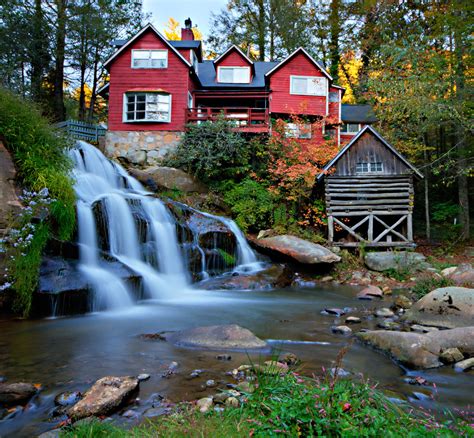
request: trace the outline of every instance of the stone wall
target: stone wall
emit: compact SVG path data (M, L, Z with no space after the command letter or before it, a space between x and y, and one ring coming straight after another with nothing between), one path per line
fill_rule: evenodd
M105 139L105 155L112 158L120 158L125 159L134 165L147 166L160 164L162 159L166 153L176 148L183 134L182 132L170 131L107 131Z

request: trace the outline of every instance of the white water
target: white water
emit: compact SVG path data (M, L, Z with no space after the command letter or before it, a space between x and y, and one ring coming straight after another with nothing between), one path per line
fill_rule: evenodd
M94 298L91 310L131 307L133 304L132 293L122 279L108 268L99 256L98 232L94 212L94 206L101 204L107 230L110 254L142 278L144 297L153 299L176 298L190 290L190 276L185 267L184 258L177 237L175 220L165 205L146 191L140 183L132 177L119 165L109 160L97 149L88 143L79 141L76 148L71 151L71 156L75 164L74 172L78 219L78 240L80 251L80 269L88 279L94 292ZM260 269L260 264L237 225L230 219L198 212L222 222L236 237L238 254L236 270L248 272ZM139 235L134 213L139 215L146 223L146 236ZM153 248L156 263L147 262L143 247ZM202 276L208 275L203 269ZM202 248L197 249L204 255Z

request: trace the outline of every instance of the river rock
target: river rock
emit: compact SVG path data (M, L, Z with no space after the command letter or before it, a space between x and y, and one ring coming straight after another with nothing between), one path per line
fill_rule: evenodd
M196 403L197 407L201 413L205 413L209 411L212 407L213 405L213 399L209 397L199 399Z
M430 266L426 261L426 257L421 254L413 252L393 252L389 251L387 252L370 252L365 255L364 259L367 267L372 270L382 272L392 269L400 271L408 271L412 272L418 270L423 270Z
M409 322L424 325L452 328L458 327L471 326L474 320L474 289L458 287L447 287L437 289L427 294L413 305L406 313L403 318Z
M372 300L374 297L378 298L382 298L383 296L383 292L379 287L370 285L366 287L359 292L357 294L357 298L362 299L368 300Z
M415 324L410 326L410 329L415 332L422 333L428 333L434 331L439 331L439 327L424 326L417 324Z
M228 397L225 401L225 405L227 406L236 408L239 407L240 403L238 399L235 397Z
M335 326L331 327L332 332L336 334L349 335L352 333L352 329L347 326L341 325L343 326Z
M458 266L454 266L446 268L441 271L441 275L445 277L448 277L456 271L457 267Z
M401 325L398 323L392 320L388 319L385 319L383 320L377 324L377 327L387 330L399 330L401 329Z
M345 321L348 324L356 324L361 323L361 318L354 316L350 316L346 318Z
M195 192L200 193L207 193L208 191L207 187L192 176L179 169L169 167L154 166L143 169L136 169L132 168L128 169L130 174L137 179L143 184L147 186L154 191L161 190L178 190L187 193Z
M466 371L472 368L474 368L474 357L456 363L454 367L456 371Z
M138 381L145 381L149 379L150 379L150 374L142 373L137 376Z
M377 309L374 313L376 317L381 317L385 318L392 317L394 316L394 312L391 310L387 308L379 308L381 309Z
M404 295L399 295L395 298L394 303L395 308L408 309L413 305L413 303L409 298Z
M474 327L465 327L422 334L410 332L398 332L381 330L375 331L360 332L355 335L363 341L379 349L388 353L402 364L411 368L418 368L425 369L437 367L441 365L439 358L442 352L449 348L457 348L464 354L474 354Z
M72 419L76 420L92 416L106 415L116 410L131 397L134 391L138 388L139 382L135 377L118 377L108 376L98 380L84 395L83 399L69 409L68 414Z
M440 356L440 360L444 363L448 363L446 364L462 361L464 358L463 354L456 348L449 348L444 350L443 350Z
M458 285L463 286L474 286L474 269L471 264L460 264L448 277L452 280Z
M0 406L13 406L26 404L38 391L34 384L19 382L21 383L0 383Z
M204 281L199 284L199 288L207 290L265 290L277 288L283 288L291 285L294 273L282 264L275 264L262 271L248 275L244 274L236 275L228 275L219 277L215 277Z
M82 395L79 391L67 391L57 395L54 400L55 405L63 407L72 405L76 403L81 399Z
M341 261L341 258L325 247L297 237L289 235L281 235L277 236L251 240L251 243L261 251L273 257L308 265L321 264L330 264Z
M179 346L209 349L230 350L249 350L262 349L267 347L267 343L256 336L249 330L234 324L228 325L219 325L193 328L173 333L166 338L171 342Z

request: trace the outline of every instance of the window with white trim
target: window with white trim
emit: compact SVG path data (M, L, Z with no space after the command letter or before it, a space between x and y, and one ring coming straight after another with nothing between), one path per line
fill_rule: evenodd
M132 50L132 68L162 69L167 68L168 64L168 50Z
M357 163L356 164L356 173L379 173L383 172L383 163L381 162L359 162Z
M126 93L124 100L124 122L162 122L169 123L171 120L171 94L153 93Z
M355 134L359 132L361 128L361 125L356 123L344 123L341 128L341 133L346 134Z
M311 124L307 124L287 123L285 129L285 133L286 137L292 138L307 139L311 139L312 137Z
M332 103L338 103L339 101L339 92L329 92L329 102Z
M198 64L199 62L196 54L193 49L190 49L190 57L191 63L193 66L196 73L198 73Z
M193 108L193 97L191 93L189 91L188 93L188 108Z
M323 77L311 76L290 76L290 94L299 95L327 96L327 79Z
M250 67L231 67L223 66L218 68L218 82L223 83L250 83Z

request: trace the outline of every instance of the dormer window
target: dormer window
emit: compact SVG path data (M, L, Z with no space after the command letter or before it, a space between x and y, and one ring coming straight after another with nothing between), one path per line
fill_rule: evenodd
M198 73L198 62L199 64L198 58L195 52L191 48L190 53L190 57L191 63L193 66L196 73Z
M335 103L339 102L339 92L329 92L329 102L331 103Z
M218 69L218 83L232 83L234 84L239 83L250 83L250 67L232 67L234 66L229 67L219 66Z
M381 162L359 162L357 163L356 164L356 172L357 174L366 173L379 173L383 172L383 163Z
M162 69L167 68L168 62L168 50L132 50L132 67L137 69L141 68L148 69Z
M290 76L290 94L297 95L325 96L327 95L327 79L323 77L313 76Z

